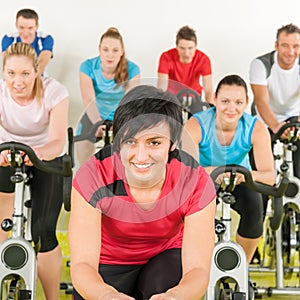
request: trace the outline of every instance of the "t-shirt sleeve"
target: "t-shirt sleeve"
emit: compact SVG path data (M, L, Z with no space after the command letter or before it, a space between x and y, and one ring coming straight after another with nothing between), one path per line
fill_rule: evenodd
M44 97L45 97L49 112L54 106L55 106L63 100L69 96L68 89L67 91L66 87L56 80L50 78L46 78L45 81L46 81L44 85L45 89L45 93Z
M169 74L169 68L170 62L168 56L166 52L165 52L161 54L159 61L158 69L158 73L167 74Z
M47 50L53 52L54 41L52 36L50 35L45 36L47 37L42 38L42 49L43 47L42 51Z
M208 56L206 54L203 60L203 65L202 76L207 76L212 74L211 62Z
M83 62L80 65L80 72L84 73L85 74L89 77L91 78L91 68L92 70L91 61L89 60L87 60Z
M129 61L128 60L127 67L128 65L128 70L129 80L140 74L140 69L138 65L133 62Z
M98 190L100 185L102 181L98 172L97 171L96 163L96 159L93 155L89 160L78 169L73 180L73 187L85 200L85 201L90 203L92 198L93 198L94 193Z
M255 59L250 63L249 79L250 84L263 85L267 85L267 78L266 69L263 63L263 62L258 59Z
M7 48L13 43L14 39L13 37L9 37L8 35L4 35L2 39L1 45L2 47L2 52L6 51Z
M205 170L201 167L199 167L199 175L198 180L192 195L190 199L186 210L185 215L190 215L199 211L203 209L216 198L216 190L213 182L211 178Z

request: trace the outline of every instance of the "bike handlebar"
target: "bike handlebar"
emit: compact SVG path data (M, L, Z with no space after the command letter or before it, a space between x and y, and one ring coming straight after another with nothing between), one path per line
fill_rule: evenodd
M210 104L206 102L204 102L199 94L195 91L191 89L186 88L179 91L176 96L182 105L183 108L188 111L192 113L196 113L196 112L205 110L210 108Z
M235 174L238 173L244 175L245 179L244 185L253 190L266 195L277 197L282 197L285 192L287 188L289 181L287 177L282 177L282 179L278 186L272 186L258 182L253 181L252 175L250 171L246 168L242 166L236 165L226 165L224 166L220 166L213 170L210 175L213 180L214 180L218 177L217 176L223 173L230 172L231 174Z
M29 146L25 144L17 142L5 142L1 144L0 145L0 152L5 151L3 150L18 151L22 151L27 155L34 166L42 171L59 175L66 177L71 177L72 175L72 160L70 156L68 155L63 156L63 165L61 166L55 166L47 164L46 162L39 159L32 148Z
M92 126L87 133L83 133L73 137L73 141L76 142L85 140L89 140L90 142L95 143L102 138L100 137L96 137L96 133L98 129L101 125L106 125L107 131L112 126L112 122L110 121L105 120L101 120L92 125Z

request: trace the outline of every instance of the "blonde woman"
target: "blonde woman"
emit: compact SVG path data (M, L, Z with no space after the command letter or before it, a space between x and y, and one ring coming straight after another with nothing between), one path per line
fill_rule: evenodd
M65 87L55 80L50 78L41 78L38 72L37 56L35 50L28 43L14 43L5 51L3 58L3 69L4 79L0 79L0 143L10 141L22 142L33 148L39 159L47 161L51 164L59 164L63 155L68 122L68 93ZM32 234L35 241L40 239L41 247L38 257L38 274L44 289L46 299L59 299L59 286L61 274L62 258L55 232L57 220L62 204L62 177L45 173L32 166L31 162L25 159L27 165L33 169L34 177L32 185ZM7 152L3 151L0 157L0 220L12 216L13 210L14 185L10 181L11 168L7 159ZM0 230L0 241L6 240L7 234Z

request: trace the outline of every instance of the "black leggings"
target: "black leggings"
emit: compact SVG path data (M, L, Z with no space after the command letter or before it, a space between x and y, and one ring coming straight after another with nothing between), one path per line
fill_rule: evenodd
M159 254L151 259L144 265L99 265L99 272L106 283L112 286L119 291L132 297L139 300L148 300L152 295L162 293L177 285L181 279L182 275L181 253L181 249L169 249ZM73 296L73 300L80 300L84 299L74 289Z
M240 220L238 228L238 234L243 237L248 238L257 238L261 236L263 232L263 201L260 193L258 193L242 185L237 185L232 193L235 197L236 203L231 206L240 216Z

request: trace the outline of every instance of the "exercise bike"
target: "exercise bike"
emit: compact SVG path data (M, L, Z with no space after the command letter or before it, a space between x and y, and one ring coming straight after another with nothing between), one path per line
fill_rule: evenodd
M197 92L193 90L188 88L184 88L178 92L176 96L182 105L183 111L183 121L184 123L188 120L191 115L200 111L206 110L210 108L210 104L206 102L202 101L201 97Z
M299 278L299 269L300 261L296 267L296 258L299 254L300 246L300 231L299 227L300 219L300 179L294 176L293 167L292 153L298 149L295 143L299 140L300 122L290 122L283 125L276 134L272 135L272 140L275 144L275 154L274 155L277 167L278 176L284 176L289 179L289 183L285 192L283 195L281 204L269 205L267 211L265 221L265 229L263 249L263 255L259 266L250 268L251 271L266 272L276 272L276 287L258 287L258 293L270 296L274 294L283 295L300 295L300 288L297 286L293 287L289 284L285 286L285 280L290 280L295 273ZM277 215L280 220L278 228L274 228L270 222L269 216ZM289 133L287 140L281 138L284 131L289 128L293 129Z
M248 272L248 265L246 257L242 247L231 239L230 233L231 221L231 205L235 200L232 193L236 185L236 176L238 173L244 175L245 179L244 185L251 189L261 193L275 197L281 197L287 187L288 183L287 178L283 177L278 186L271 186L253 181L252 176L250 171L244 167L236 165L219 166L210 174L214 181L221 173L230 173L230 178L224 178L217 192L217 198L222 206L222 212L220 220L216 220L215 225L215 230L217 237L217 241L214 248L210 276L210 280L205 298L207 300L250 300ZM255 295L251 295L252 300Z
M112 125L112 121L105 120L101 120L91 125L90 129L86 132L75 136L73 136L73 143L86 140L92 143L96 143L100 141L101 139L104 143L104 147L111 144L112 142L112 131L111 129ZM103 132L102 137L97 137L96 135L97 131L100 126L105 126L105 130ZM89 118L88 117L85 113L82 118L83 119Z
M112 136L112 122L107 120L101 120L92 125L87 132L74 136L72 127L68 129L69 151L71 155L72 161L72 166L74 166L74 144L77 142L84 141L86 140L93 144L97 144L100 141L102 141L102 144L95 148L105 147L112 144L113 137ZM60 290L63 290L65 294L70 295L73 293L73 287L71 282L60 282ZM96 136L97 131L100 126L105 126L103 133L101 137ZM65 210L70 211L71 209L70 205L65 204ZM69 269L70 266L70 261L68 260L66 264ZM88 118L85 113L82 118Z
M49 166L46 162L39 160L34 151L28 146L24 144L15 142L7 142L0 144L0 151L9 150L9 157L10 164L14 171L11 180L15 185L15 191L14 212L12 218L3 220L1 224L2 230L11 232L11 237L0 244L0 290L1 300L14 299L26 300L35 298L36 286L36 257L38 250L38 242L35 246L31 239L30 214L25 214L25 208L29 209L30 198L28 191L32 178L25 165L23 159L26 154L35 167L43 171L67 177L72 177L72 161L69 155L63 156L63 166ZM70 193L63 193L69 195Z

